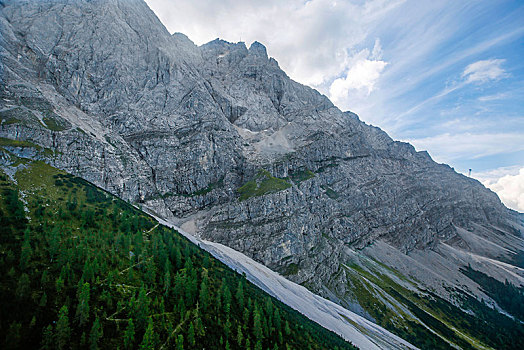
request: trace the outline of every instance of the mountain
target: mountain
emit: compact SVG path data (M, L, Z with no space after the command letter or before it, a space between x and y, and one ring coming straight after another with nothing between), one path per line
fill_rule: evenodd
M55 349L100 348L104 349L127 348L154 349L167 348L185 349L222 347L227 349L266 348L356 349L352 345L271 297L172 229L162 225L151 217L83 180L58 170L42 162L23 159L1 151L4 168L12 172L0 172L0 218L1 241L0 308L2 315L0 322L0 343L3 349Z
M506 208L495 195L477 181L456 173L450 166L435 163L426 152L416 152L412 145L394 141L378 128L363 123L354 113L340 111L323 95L290 79L257 41L248 48L243 44L216 40L197 48L184 34L170 35L142 0L109 0L75 1L56 0L50 1L1 1L0 134L2 147L17 156L40 160L81 177L132 203L142 206L196 236L231 247L313 291L381 325L420 347L437 348L521 347L523 317L518 307L505 300L505 294L522 298L524 282L524 226L519 214Z

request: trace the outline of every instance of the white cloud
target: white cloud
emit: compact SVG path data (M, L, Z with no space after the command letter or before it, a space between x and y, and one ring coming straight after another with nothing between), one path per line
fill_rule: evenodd
M524 140L524 133L467 133L455 134L446 133L435 136L408 140L418 150L429 150L434 159L440 162L450 163L454 160L461 158L476 159L483 157L492 155L516 152L524 150L524 143L521 142Z
M517 165L514 166L501 167L480 172L476 172L472 173L472 176L482 182L483 184L488 183L495 183L501 178L505 176L509 175L513 176L518 174L522 167L523 166Z
M484 185L497 193L502 202L508 207L520 212L524 212L524 167L522 167L518 173L514 175L510 174L502 176L496 180L488 180L482 181Z
M502 78L507 76L507 74L501 66L505 61L504 59L492 59L490 60L481 60L468 65L463 72L462 77L465 78L468 83L483 83L487 82L491 80L498 80Z
M374 90L376 83L387 64L388 63L380 59L381 53L380 41L376 40L373 50L371 54L367 48L358 53L350 60L349 67L344 77L339 78L334 80L330 87L329 92L331 98L335 104L341 105L345 105L349 94L351 90L358 90L367 96Z

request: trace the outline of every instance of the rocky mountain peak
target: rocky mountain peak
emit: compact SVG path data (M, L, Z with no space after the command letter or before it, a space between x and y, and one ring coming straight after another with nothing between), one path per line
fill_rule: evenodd
M257 41L254 41L251 45L249 49L249 52L250 54L258 56L258 57L267 59L268 57L266 48L264 45Z

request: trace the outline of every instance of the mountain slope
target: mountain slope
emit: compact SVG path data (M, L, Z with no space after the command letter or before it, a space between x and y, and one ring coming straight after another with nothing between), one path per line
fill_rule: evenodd
M305 288L290 281L266 267L241 253L221 244L198 239L177 228L176 229L200 247L209 252L215 257L246 277L250 281L265 291L326 328L335 332L362 349L413 349L412 345L393 335L370 321L347 310L336 304L314 294ZM159 219L160 222L168 226L175 227L168 222Z
M44 1L1 1L0 106L2 144L15 154L42 160L82 177L127 200L143 205L195 235L232 247L315 292L388 327L399 335L404 327L377 318L374 304L389 308L392 316L406 320L405 313L390 305L408 303L396 295L379 292L380 304L359 300L354 276L363 277L361 272L346 269L372 260L402 274L416 293L427 297L428 290L453 305L463 317L475 311L458 300L470 297L484 300L494 309L508 312L466 271L467 267L518 287L524 285L522 222L516 213L505 208L495 194L474 180L456 173L448 166L434 163L426 152L416 152L411 145L395 142L379 129L362 123L354 113L337 110L325 96L288 78L258 42L248 48L242 43L233 44L217 40L198 48L183 34L170 35L142 0L97 0L88 2ZM411 314L417 333L415 345L423 345L427 337L446 344L457 342L452 324L441 328L435 321L428 324ZM498 323L494 315L489 324Z
M350 344L272 298L171 229L161 225L149 216L104 192L84 180L65 173L40 162L32 162L14 157L2 151L3 169L11 175L0 172L1 281L0 286L1 303L0 339L3 349L36 348L114 348L207 348L254 349L271 348L355 349Z

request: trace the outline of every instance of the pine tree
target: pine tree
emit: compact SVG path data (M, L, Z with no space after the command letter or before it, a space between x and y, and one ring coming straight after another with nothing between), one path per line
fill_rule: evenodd
M41 349L44 350L50 350L55 348L55 344L53 338L53 328L51 324L44 328L42 338L42 345Z
M45 286L49 281L49 275L47 270L44 270L41 277L41 288L44 288Z
M103 329L98 317L97 317L93 323L89 336L90 350L94 350L98 349L98 343L99 339L103 336Z
M207 277L202 280L200 288L199 297L199 307L205 312L209 303L209 293L207 285Z
M175 267L178 271L182 266L182 255L179 247L178 244L175 248L174 255L175 263Z
M253 332L257 340L258 341L262 340L263 336L262 324L261 320L261 316L259 311L256 307L254 311L253 322Z
M179 350L183 350L184 348L183 344L184 342L183 335L181 334L179 335L178 336L176 342L176 349Z
M236 300L241 310L242 309L244 308L244 293L243 280L241 281L239 281L235 295Z
M148 320L146 319L149 314L149 299L145 290L144 286L142 285L139 292L136 304L136 317L138 325L140 329L145 329L147 325Z
M168 296L171 285L171 273L168 269L164 274L163 284L164 294L166 296Z
M47 296L46 292L44 292L40 300L39 305L41 307L45 307L47 304Z
M290 326L288 321L286 320L285 325L285 329L284 329L286 337L287 335L288 337L291 333L291 331Z
M21 339L20 334L21 324L18 322L12 322L7 332L7 334L5 340L5 347L8 349L18 349L19 347L20 341Z
M277 331L281 329L281 320L280 315L278 309L279 308L275 308L274 314L273 319L274 317L274 325Z
M71 331L69 323L68 310L67 305L63 305L59 312L59 317L56 326L56 340L58 349L66 349L69 343Z
M250 312L248 308L244 308L243 313L242 319L245 326L246 328L249 324L250 314Z
M29 276L25 273L23 273L19 279L18 282L16 292L15 292L18 298L23 299L29 296L31 290L30 287L30 281Z
M222 281L221 294L222 306L224 314L228 315L230 311L232 296L230 291L224 278Z
M195 346L196 341L195 340L195 331L194 327L193 322L191 322L188 331L188 342L191 346Z
M149 317L147 327L143 337L142 343L140 345L140 350L153 350L154 348L154 331L152 319L153 318Z
M90 284L86 282L82 284L79 291L77 292L78 296L78 304L76 312L76 317L81 327L85 324L89 318L89 314L90 310L89 306L90 292Z
M226 338L228 338L230 337L231 329L232 326L228 315L225 323L223 328Z
M22 269L26 269L28 267L30 260L32 256L32 250L29 238L29 229L27 229L25 233L25 237L24 241L22 245L20 259L20 266Z
M64 287L64 279L63 281L62 277L58 277L58 278L55 283L56 289L58 294L62 294L61 293Z
M205 330L202 321L200 317L197 317L195 323L195 330L198 337L204 337L205 335Z
M242 326L239 324L237 328L237 335L236 339L237 343L241 348L243 340L244 339L242 331Z
M127 349L133 348L132 347L134 343L135 329L132 317L128 320L128 324L126 330L124 334L124 348Z

